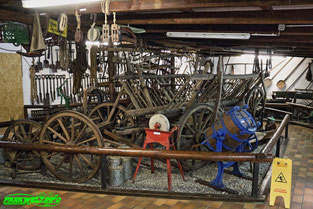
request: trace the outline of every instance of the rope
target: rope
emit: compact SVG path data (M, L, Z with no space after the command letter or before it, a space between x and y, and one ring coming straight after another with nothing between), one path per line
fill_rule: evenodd
M90 50L90 57L91 65L90 72L91 84L96 84L97 82L97 49L98 47L96 46L92 46Z
M79 93L82 88L82 79L84 74L87 69L88 63L87 65L86 52L86 46L83 44L85 43L77 43L76 46L76 58L73 62L73 93L75 94Z
M110 15L109 8L111 1L112 0L103 0L101 3L101 7L102 13L107 14L105 15Z
M34 66L32 66L29 68L30 74L30 79L31 95L31 99L32 105L37 99L37 87L35 79L35 70Z

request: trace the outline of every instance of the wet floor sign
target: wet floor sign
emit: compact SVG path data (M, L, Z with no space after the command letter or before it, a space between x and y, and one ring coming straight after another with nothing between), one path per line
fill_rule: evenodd
M292 167L292 161L289 159L285 159L275 158L273 161L273 165L271 183L270 201L270 205L274 205L276 197L280 196L284 198L285 208L290 208L291 188Z

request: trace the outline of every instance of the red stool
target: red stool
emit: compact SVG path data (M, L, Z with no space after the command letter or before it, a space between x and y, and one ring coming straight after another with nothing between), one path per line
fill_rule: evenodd
M144 150L149 143L150 150L151 149L153 149L153 144L151 143L158 143L166 147L166 150L170 150L171 145L175 151L176 149L173 142L170 138L172 135L177 129L177 127L175 127L169 132L165 131L161 131L157 129L151 129L145 128L146 136L145 142L143 148ZM167 166L168 186L168 191L172 190L171 189L171 170L170 159L167 159ZM140 157L137 166L134 176L132 181L134 182L141 163L142 157ZM177 160L180 172L184 181L184 174L179 160ZM154 173L154 160L155 159L151 158L151 173Z

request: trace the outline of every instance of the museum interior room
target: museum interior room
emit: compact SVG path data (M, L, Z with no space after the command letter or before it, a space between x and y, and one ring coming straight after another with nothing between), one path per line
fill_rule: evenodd
M44 207L86 209L155 209L269 209L274 208L313 209L313 1L303 0L268 0L264 1L236 0L17 0L0 0L0 109L0 208L40 208Z

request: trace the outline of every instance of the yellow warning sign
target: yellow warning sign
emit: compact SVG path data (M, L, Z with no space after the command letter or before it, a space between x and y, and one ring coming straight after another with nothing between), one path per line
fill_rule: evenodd
M277 178L276 177L275 182L286 183L287 183L287 182L282 172L281 172Z
M292 167L292 161L289 159L285 159L275 158L273 161L272 175L271 184L270 203L269 204L273 206L275 202L276 197L279 196L283 197L284 199L285 204L285 208L290 208L291 188Z
M50 33L54 33L52 34L60 35L60 32L58 30L58 22L56 20L50 19L49 18L48 31ZM67 36L67 32L68 26L66 26L66 28L61 34L61 36L66 38Z

